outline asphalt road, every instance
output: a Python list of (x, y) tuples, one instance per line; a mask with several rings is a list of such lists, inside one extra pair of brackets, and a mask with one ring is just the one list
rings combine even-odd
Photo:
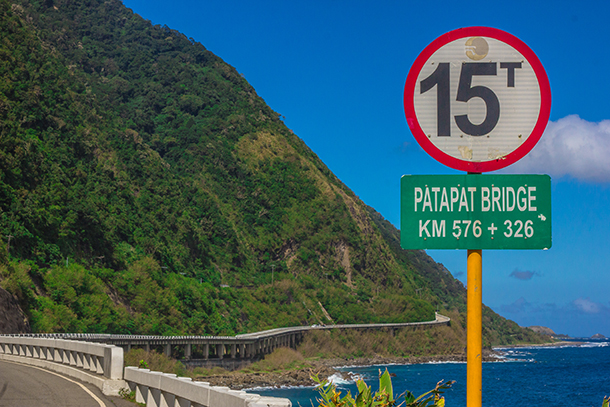
[(137, 406), (118, 397), (104, 396), (98, 388), (58, 374), (34, 367), (4, 361), (0, 361), (0, 406), (39, 407), (132, 407)]

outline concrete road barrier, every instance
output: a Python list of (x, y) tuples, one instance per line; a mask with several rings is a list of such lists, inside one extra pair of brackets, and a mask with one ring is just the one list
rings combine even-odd
[(34, 338), (19, 336), (0, 336), (0, 359), (36, 366), (70, 376), (94, 385), (102, 390), (105, 395), (118, 395), (120, 389), (126, 387), (123, 377), (123, 349), (117, 346), (60, 339), (52, 339)]
[(124, 377), (131, 391), (135, 392), (136, 402), (145, 403), (147, 407), (164, 407), (168, 406), (193, 407), (292, 407), (290, 400), (283, 398), (264, 397), (242, 391), (231, 390), (227, 387), (210, 386), (209, 383), (193, 381), (189, 378), (177, 377), (173, 374), (152, 371), (135, 367), (126, 367)]
[(123, 368), (123, 349), (119, 346), (69, 340), (18, 336), (0, 336), (0, 359), (39, 367), (73, 377), (96, 386), (106, 395), (119, 395), (120, 390), (128, 388), (135, 392), (136, 401), (152, 407), (291, 407), (290, 399), (265, 397), (223, 387), (210, 386), (209, 383), (193, 381), (189, 378), (178, 377), (174, 374), (170, 374), (131, 367)]

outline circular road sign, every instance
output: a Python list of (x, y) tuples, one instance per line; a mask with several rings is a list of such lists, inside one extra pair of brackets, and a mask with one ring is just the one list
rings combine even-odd
[(551, 95), (549, 82), (545, 70), (534, 52), (523, 42), (512, 35), (497, 29), (485, 27), (470, 27), (455, 30), (442, 35), (425, 48), (415, 61), (408, 74), (404, 92), (404, 106), (408, 124), (417, 141), (427, 153), (440, 162), (455, 169), (476, 173), (491, 171), (505, 167), (519, 160), (529, 152), (541, 137), (550, 116)]

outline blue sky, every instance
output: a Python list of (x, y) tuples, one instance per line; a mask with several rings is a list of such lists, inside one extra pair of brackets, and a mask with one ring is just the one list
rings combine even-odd
[[(549, 174), (552, 178), (553, 246), (549, 251), (483, 251), (483, 301), (497, 312), (523, 326), (542, 325), (571, 336), (610, 335), (610, 112), (610, 31), (608, 27), (610, 1), (585, 1), (438, 2), (410, 1), (267, 1), (123, 0), (126, 6), (155, 24), (166, 25), (196, 40), (241, 72), (261, 96), (351, 190), (398, 227), (400, 223), (400, 177), (404, 174), (460, 174), (432, 159), (415, 141), (406, 123), (402, 98), (406, 77), (416, 57), (432, 40), (453, 29), (471, 26), (489, 26), (509, 32), (524, 41), (539, 57), (549, 78), (553, 100), (549, 125), (538, 145), (525, 158), (501, 172)], [(427, 251), (461, 280), (466, 282), (466, 251)]]

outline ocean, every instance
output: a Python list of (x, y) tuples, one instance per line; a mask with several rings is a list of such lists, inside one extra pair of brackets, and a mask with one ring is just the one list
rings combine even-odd
[[(504, 355), (495, 362), (484, 362), (483, 367), (483, 407), (549, 407), (564, 406), (601, 407), (604, 396), (610, 396), (610, 340), (605, 340), (589, 340), (581, 345), (570, 345), (555, 347), (534, 347), (501, 349)], [(428, 364), (349, 367), (340, 368), (340, 370), (363, 378), (375, 391), (378, 386), (379, 371), (387, 369), (394, 374), (393, 383), (395, 396), (407, 390), (411, 391), (417, 396), (434, 388), (439, 380), (453, 380), (457, 382), (445, 393), (446, 407), (466, 407), (466, 363), (426, 363)], [(267, 389), (255, 389), (251, 391), (262, 395), (289, 398), (295, 406), (311, 407), (312, 403), (316, 407), (317, 392), (311, 387)], [(350, 390), (353, 396), (357, 393), (355, 382), (337, 378), (335, 382), (344, 395)]]

